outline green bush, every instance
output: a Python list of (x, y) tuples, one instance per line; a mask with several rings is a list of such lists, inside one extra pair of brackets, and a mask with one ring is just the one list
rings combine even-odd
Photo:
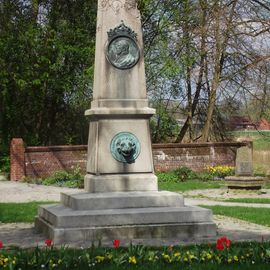
[(10, 157), (8, 156), (4, 156), (0, 157), (0, 173), (3, 173), (1, 172), (9, 174), (10, 172)]
[(184, 182), (189, 180), (193, 180), (198, 178), (197, 173), (188, 168), (183, 166), (171, 171), (167, 172), (157, 173), (157, 175), (159, 182), (166, 183), (175, 183)]
[(183, 166), (178, 168), (173, 171), (174, 173), (178, 178), (178, 180), (180, 180), (182, 182), (189, 180), (195, 179), (197, 176), (197, 174), (190, 169), (191, 168), (185, 167)]
[(156, 174), (158, 178), (158, 181), (162, 183), (178, 183), (179, 181), (178, 177), (172, 170), (171, 172), (167, 172), (157, 173)]
[(78, 167), (72, 171), (66, 172), (68, 171), (60, 171), (56, 172), (51, 176), (44, 179), (43, 178), (42, 184), (45, 185), (52, 185), (62, 187), (79, 188), (83, 188), (84, 182), (84, 178), (82, 174), (81, 175), (81, 171), (80, 167)]
[(218, 175), (211, 173), (213, 172), (195, 172), (193, 171), (189, 168), (183, 166), (171, 171), (167, 172), (157, 172), (156, 174), (158, 178), (159, 183), (177, 183), (184, 182), (192, 180), (203, 181), (201, 182), (214, 181), (217, 176)]

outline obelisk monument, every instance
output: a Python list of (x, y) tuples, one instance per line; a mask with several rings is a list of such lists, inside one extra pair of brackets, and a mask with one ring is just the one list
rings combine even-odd
[(36, 228), (44, 233), (56, 243), (90, 243), (95, 240), (131, 239), (174, 238), (185, 240), (215, 236), (216, 232), (216, 227), (212, 220), (212, 212), (207, 209), (185, 206), (183, 196), (177, 193), (163, 191), (159, 192), (157, 186), (157, 179), (154, 173), (150, 135), (149, 119), (156, 111), (148, 107), (146, 90), (142, 34), (140, 16), (136, 0), (98, 0), (98, 8), (95, 61), (94, 89), (91, 109), (85, 111), (90, 123), (89, 132), (87, 169), (84, 192), (77, 194), (61, 194), (61, 205), (40, 206), (39, 215), (36, 220)]
[(85, 189), (90, 192), (137, 191), (152, 191), (157, 190), (157, 182), (156, 177), (153, 173), (153, 165), (149, 126), (148, 121), (155, 111), (149, 108), (146, 93), (145, 73), (143, 51), (143, 45), (140, 16), (135, 0), (104, 0), (98, 2), (98, 9), (96, 43), (95, 68), (93, 99), (90, 109), (86, 113), (90, 120), (87, 173), (85, 180)]

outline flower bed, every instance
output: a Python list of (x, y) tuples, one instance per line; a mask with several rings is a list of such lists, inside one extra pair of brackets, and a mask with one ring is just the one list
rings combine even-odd
[(232, 244), (230, 240), (225, 237), (217, 239), (216, 244), (200, 245), (190, 246), (184, 247), (180, 246), (159, 248), (153, 248), (141, 246), (135, 246), (131, 245), (127, 248), (122, 248), (120, 240), (113, 241), (114, 248), (101, 248), (92, 246), (91, 248), (83, 249), (72, 249), (65, 247), (59, 248), (55, 248), (51, 240), (46, 240), (43, 247), (38, 247), (34, 249), (6, 248), (0, 240), (0, 269), (12, 269), (16, 270), (33, 269), (73, 269), (124, 269), (128, 268), (145, 269), (167, 269), (170, 265), (170, 269), (177, 267), (183, 269), (216, 269), (208, 266), (219, 266), (219, 269), (226, 269), (222, 267), (231, 265), (235, 267), (234, 269), (257, 269), (255, 265), (264, 265), (270, 267), (270, 242), (257, 243), (253, 242), (247, 243), (238, 243)]

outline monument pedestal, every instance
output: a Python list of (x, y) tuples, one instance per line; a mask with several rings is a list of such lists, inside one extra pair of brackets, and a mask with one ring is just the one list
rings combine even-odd
[(118, 239), (149, 239), (156, 238), (161, 239), (176, 238), (181, 240), (201, 239), (216, 236), (216, 227), (212, 220), (212, 214), (210, 210), (197, 207), (193, 207), (185, 206), (183, 196), (179, 194), (165, 191), (157, 192), (121, 192), (99, 193), (93, 194), (89, 193), (69, 194), (61, 194), (61, 199), (62, 205), (52, 205), (39, 207), (39, 216), (36, 220), (36, 228), (46, 234), (48, 238), (53, 239), (55, 244), (71, 244), (82, 243), (91, 245), (92, 241), (102, 241)]
[(36, 229), (42, 231), (57, 244), (84, 242), (90, 245), (92, 241), (101, 240), (127, 239), (176, 238), (181, 240), (212, 237), (216, 235), (216, 227), (212, 220), (212, 214), (211, 210), (195, 207), (185, 206), (182, 195), (169, 192), (158, 192), (157, 179), (154, 173), (149, 123), (150, 117), (155, 113), (154, 109), (149, 108), (147, 99), (143, 53), (143, 43), (140, 18), (136, 0), (98, 0), (98, 7), (93, 100), (91, 104), (91, 109), (86, 111), (86, 116), (90, 119), (88, 144), (87, 173), (85, 180), (85, 193), (73, 195), (62, 194), (61, 205), (42, 206), (39, 210), (39, 216), (36, 220)]

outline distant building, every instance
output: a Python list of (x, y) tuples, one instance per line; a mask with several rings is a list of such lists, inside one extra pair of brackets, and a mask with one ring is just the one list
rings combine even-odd
[(257, 129), (260, 130), (270, 130), (270, 122), (268, 121), (264, 118), (262, 118), (257, 124)]
[(263, 118), (257, 122), (252, 121), (249, 117), (238, 116), (234, 116), (230, 118), (228, 122), (228, 127), (232, 130), (244, 130), (242, 129), (249, 130), (270, 130), (270, 122)]
[(256, 129), (256, 124), (251, 121), (248, 117), (236, 116), (230, 117), (228, 125), (231, 130), (249, 129)]

